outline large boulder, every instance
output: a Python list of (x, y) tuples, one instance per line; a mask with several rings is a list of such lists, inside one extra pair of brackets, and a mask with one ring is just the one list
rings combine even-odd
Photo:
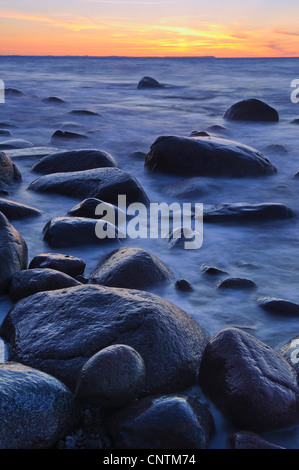
[(1, 152), (0, 153), (0, 185), (3, 186), (10, 185), (14, 183), (14, 182), (18, 182), (22, 180), (21, 174), (17, 167), (13, 162), (10, 157), (5, 154), (7, 153)]
[(204, 222), (214, 223), (227, 222), (252, 222), (257, 221), (261, 222), (265, 221), (284, 220), (294, 217), (294, 213), (287, 205), (280, 203), (262, 203), (258, 204), (238, 203), (224, 203), (214, 206), (205, 206), (203, 217)]
[(228, 177), (248, 177), (268, 175), (276, 173), (276, 167), (260, 152), (250, 147), (240, 143), (221, 138), (207, 137), (201, 137), (195, 138), (176, 136), (161, 136), (152, 145), (146, 156), (145, 165), (149, 170), (170, 174), (182, 176), (205, 176)]
[(10, 344), (9, 353), (9, 360), (17, 361), (44, 371), (63, 381), (71, 390), (75, 390), (81, 369), (88, 359), (106, 347), (115, 344), (124, 344), (132, 347), (142, 356), (146, 369), (146, 378), (143, 394), (160, 393), (170, 393), (184, 389), (195, 382), (202, 354), (210, 335), (190, 316), (178, 307), (164, 299), (151, 293), (142, 291), (112, 288), (95, 285), (83, 285), (77, 287), (36, 294), (21, 300), (12, 308), (2, 323), (0, 334)]
[(123, 247), (112, 252), (103, 258), (97, 268), (90, 274), (90, 282), (112, 287), (117, 287), (133, 289), (145, 289), (148, 287), (153, 286), (166, 281), (170, 281), (174, 276), (170, 269), (165, 266), (158, 258), (148, 251), (140, 248), (132, 247)]
[(279, 116), (277, 111), (272, 107), (258, 99), (247, 99), (236, 103), (229, 108), (226, 112), (224, 118), (229, 120), (246, 121), (271, 121), (275, 122), (279, 121)]
[(35, 269), (20, 270), (12, 278), (9, 289), (9, 295), (14, 302), (39, 292), (60, 289), (82, 284), (66, 274), (47, 268), (37, 268)]
[[(65, 247), (113, 242), (120, 242), (120, 232), (117, 227), (107, 221), (88, 218), (74, 217), (55, 217), (48, 222), (44, 228), (44, 239), (52, 248), (61, 248)], [(103, 228), (103, 232), (108, 235), (104, 238), (97, 237), (97, 228), (99, 225)]]
[(89, 198), (96, 198), (101, 199), (112, 204), (118, 204), (118, 195), (126, 195), (128, 205), (135, 202), (140, 202), (147, 205), (149, 204), (149, 200), (141, 186), (131, 174), (117, 168), (101, 168), (82, 171), (62, 173), (56, 173), (43, 176), (35, 180), (29, 185), (29, 189), (34, 191), (60, 194), (82, 199)]
[(85, 261), (80, 258), (69, 255), (57, 253), (44, 253), (37, 255), (30, 261), (29, 265), (29, 269), (40, 268), (49, 268), (58, 271), (62, 272), (72, 277), (76, 277), (82, 275), (84, 272), (86, 265)]
[(165, 88), (165, 86), (157, 81), (157, 80), (151, 77), (145, 76), (139, 82), (137, 86), (137, 89), (146, 89), (150, 88), (151, 89), (156, 88), (154, 89), (161, 88)]
[(201, 363), (199, 375), (199, 382), (203, 390), (218, 406), (230, 420), (241, 428), (256, 432), (263, 432), (291, 426), (299, 424), (299, 391), (296, 372), (280, 354), (259, 340), (247, 333), (237, 328), (226, 328), (213, 336), (205, 349)]
[(99, 150), (84, 149), (82, 150), (73, 150), (51, 154), (42, 158), (32, 166), (32, 171), (45, 174), (50, 174), (60, 172), (71, 172), (91, 169), (105, 167), (118, 167), (117, 163), (113, 157), (106, 152)]
[(0, 294), (1, 294), (7, 291), (9, 284), (14, 274), (20, 270), (26, 269), (28, 260), (28, 252), (26, 243), (18, 231), (11, 225), (6, 217), (0, 212)]
[(139, 353), (134, 349), (126, 345), (118, 345), (116, 344), (103, 349), (90, 358), (83, 367), (80, 373), (76, 389), (76, 397), (86, 403), (105, 406), (111, 406), (120, 407), (139, 397), (143, 389), (146, 374), (144, 362)]
[(212, 416), (207, 408), (201, 404), (197, 397), (190, 397), (182, 395), (174, 395), (172, 396), (159, 396), (147, 397), (137, 401), (115, 412), (108, 420), (108, 431), (112, 438), (114, 447), (122, 449), (204, 449), (208, 448), (211, 436), (214, 430), (214, 422)]
[(46, 373), (15, 363), (5, 363), (0, 365), (0, 449), (43, 449), (50, 448), (69, 431), (78, 418), (78, 412), (73, 395), (61, 382)]
[(299, 304), (285, 299), (273, 297), (262, 297), (257, 300), (257, 304), (263, 309), (267, 311), (282, 315), (288, 315), (293, 316), (291, 315), (299, 316)]
[(10, 220), (16, 220), (25, 218), (30, 217), (34, 217), (39, 216), (43, 213), (41, 211), (30, 206), (13, 201), (8, 199), (0, 198), (0, 211)]

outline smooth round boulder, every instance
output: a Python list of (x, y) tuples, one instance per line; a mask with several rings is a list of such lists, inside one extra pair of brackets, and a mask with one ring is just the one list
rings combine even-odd
[(272, 297), (265, 297), (257, 299), (258, 306), (267, 311), (283, 315), (292, 315), (299, 316), (299, 304), (284, 299)]
[(7, 153), (1, 152), (0, 153), (0, 185), (3, 186), (10, 185), (16, 182), (21, 182), (22, 178), (21, 174), (17, 167), (13, 162), (10, 157), (5, 154)]
[(49, 268), (66, 274), (72, 277), (76, 277), (82, 275), (84, 272), (86, 265), (85, 261), (80, 258), (69, 255), (58, 253), (45, 253), (37, 255), (33, 258), (29, 264), (29, 269), (40, 268)]
[(261, 203), (257, 204), (239, 203), (224, 203), (215, 206), (205, 205), (203, 217), (204, 222), (212, 223), (239, 222), (239, 221), (246, 222), (253, 222), (257, 221), (260, 222), (267, 221), (284, 220), (289, 219), (295, 216), (295, 214), (287, 205), (280, 203)]
[[(43, 231), (44, 235), (44, 240), (48, 243), (50, 247), (57, 248), (62, 248), (66, 247), (93, 244), (93, 245), (107, 243), (119, 243), (122, 232), (114, 225), (104, 220), (76, 217), (55, 217), (46, 224)], [(104, 235), (102, 239), (99, 235), (99, 231), (102, 231), (101, 236)]]
[(78, 419), (78, 410), (72, 393), (59, 381), (53, 377), (41, 371), (16, 363), (1, 363), (0, 369), (0, 449), (49, 449), (70, 430), (73, 425)]
[(42, 213), (41, 211), (30, 206), (13, 201), (8, 199), (0, 198), (0, 211), (10, 220), (18, 220), (23, 219), (29, 217), (36, 217), (41, 215)]
[(139, 82), (137, 86), (137, 89), (157, 89), (165, 88), (165, 86), (160, 83), (155, 79), (151, 77), (145, 76)]
[(152, 145), (146, 156), (145, 163), (145, 167), (150, 171), (182, 176), (243, 177), (250, 177), (270, 175), (277, 173), (276, 167), (262, 153), (255, 149), (240, 143), (225, 139), (213, 137), (200, 137), (160, 136)]
[(146, 369), (146, 377), (143, 394), (164, 393), (171, 393), (183, 390), (195, 383), (202, 354), (210, 336), (193, 318), (177, 306), (158, 296), (144, 291), (113, 288), (96, 285), (84, 285), (55, 291), (38, 293), (19, 301), (9, 312), (1, 325), (0, 336), (10, 344), (9, 353), (9, 360), (17, 361), (44, 371), (63, 381), (71, 390), (75, 390), (80, 371), (89, 358), (106, 347), (115, 344), (124, 344), (132, 347), (142, 356)]
[(143, 359), (136, 350), (126, 345), (120, 345), (116, 344), (103, 349), (90, 358), (84, 365), (80, 373), (76, 389), (75, 395), (78, 399), (90, 404), (100, 405), (105, 406), (120, 407), (137, 398), (142, 392), (145, 380), (145, 365)]
[(245, 278), (228, 278), (218, 282), (217, 289), (253, 289), (257, 288), (257, 285), (252, 280)]
[(279, 116), (277, 110), (260, 100), (256, 99), (247, 99), (236, 103), (229, 108), (224, 115), (224, 119), (240, 121), (275, 122), (279, 121)]
[(209, 445), (210, 438), (214, 430), (214, 423), (212, 415), (206, 407), (202, 405), (197, 397), (192, 397), (181, 395), (174, 395), (172, 396), (159, 396), (147, 397), (132, 403), (115, 412), (108, 418), (107, 429), (112, 438), (114, 447), (118, 449), (207, 449)]
[(1, 268), (0, 273), (0, 294), (7, 292), (9, 284), (14, 274), (20, 270), (26, 269), (28, 260), (28, 253), (27, 244), (18, 231), (11, 225), (6, 217), (0, 211), (0, 264)]
[(204, 352), (199, 371), (199, 383), (203, 390), (210, 398), (218, 406), (231, 422), (244, 429), (256, 432), (264, 432), (292, 426), (299, 424), (299, 391), (296, 372), (284, 358), (281, 354), (251, 335), (237, 328), (226, 328), (214, 335), (209, 342)]
[(118, 287), (132, 289), (144, 289), (168, 281), (172, 280), (174, 276), (170, 269), (149, 251), (140, 248), (132, 247), (123, 247), (112, 252), (105, 256), (95, 270), (91, 273), (90, 278), (91, 283), (99, 284), (112, 287)]
[(81, 150), (74, 150), (56, 153), (48, 155), (42, 158), (33, 165), (32, 170), (33, 171), (38, 173), (49, 174), (60, 172), (72, 172), (104, 167), (118, 167), (117, 163), (113, 157), (106, 152), (100, 150), (86, 149)]
[(9, 295), (15, 303), (21, 299), (42, 291), (48, 291), (80, 285), (81, 283), (64, 273), (46, 268), (38, 268), (34, 269), (20, 270), (12, 278), (9, 288)]
[(284, 449), (284, 448), (267, 440), (263, 437), (255, 433), (247, 431), (239, 431), (231, 436), (230, 441), (230, 447), (233, 449), (261, 449), (259, 450), (266, 449)]
[(118, 195), (125, 195), (127, 204), (139, 202), (149, 206), (149, 200), (143, 189), (135, 178), (129, 173), (117, 168), (98, 168), (89, 170), (72, 172), (56, 173), (42, 176), (31, 183), (28, 189), (39, 192), (54, 193), (82, 199), (89, 198), (96, 198), (118, 206)]

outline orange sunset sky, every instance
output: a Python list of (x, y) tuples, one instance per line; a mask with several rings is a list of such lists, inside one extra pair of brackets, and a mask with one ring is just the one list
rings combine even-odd
[(279, 1), (275, 0), (204, 0), (47, 0), (0, 0), (0, 55), (44, 55), (139, 56), (192, 56), (213, 55), (217, 57), (290, 57), (299, 55), (298, 3), (294, 0)]

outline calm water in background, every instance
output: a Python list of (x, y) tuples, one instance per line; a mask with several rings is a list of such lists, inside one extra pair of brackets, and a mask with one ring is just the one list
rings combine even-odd
[[(96, 148), (107, 151), (118, 161), (120, 168), (132, 172), (142, 185), (152, 202), (174, 201), (167, 193), (166, 186), (184, 178), (153, 175), (146, 171), (142, 160), (133, 159), (130, 154), (136, 151), (146, 152), (159, 135), (189, 135), (192, 130), (208, 131), (212, 135), (238, 141), (262, 151), (278, 168), (278, 175), (256, 179), (221, 179), (201, 178), (205, 193), (196, 199), (174, 199), (183, 202), (199, 202), (210, 204), (225, 202), (247, 202), (251, 203), (278, 202), (284, 203), (299, 213), (299, 181), (292, 178), (299, 169), (299, 126), (290, 122), (299, 116), (299, 106), (290, 102), (291, 81), (299, 77), (299, 59), (196, 59), (108, 58), (0, 57), (0, 77), (8, 87), (17, 88), (26, 94), (22, 97), (10, 97), (0, 107), (0, 121), (14, 124), (13, 137), (29, 140), (36, 146), (53, 146), (50, 142), (52, 134), (58, 129), (83, 133), (90, 138), (82, 143), (71, 141), (60, 148)], [(190, 314), (212, 334), (228, 326), (240, 327), (277, 349), (294, 336), (299, 334), (299, 318), (289, 318), (267, 313), (257, 307), (255, 301), (258, 297), (268, 295), (299, 302), (298, 241), (298, 219), (267, 224), (222, 226), (204, 224), (204, 246), (198, 250), (169, 250), (165, 240), (126, 240), (126, 244), (148, 248), (174, 271), (176, 278), (186, 278), (193, 284), (194, 292), (186, 294), (176, 291), (173, 284), (152, 290), (178, 305)], [(26, 241), (29, 251), (29, 259), (42, 252), (63, 252), (84, 258), (87, 262), (86, 275), (93, 270), (101, 256), (112, 249), (101, 245), (64, 249), (51, 249), (42, 239), (43, 226), (53, 217), (65, 215), (80, 200), (28, 191), (28, 184), (37, 176), (30, 170), (37, 157), (14, 159), (23, 176), (23, 182), (10, 190), (10, 199), (35, 206), (45, 212), (41, 218), (13, 222)], [(222, 117), (227, 108), (237, 101), (252, 97), (261, 99), (277, 109), (280, 115), (279, 123), (263, 124), (226, 122)], [(217, 292), (215, 279), (209, 279), (200, 272), (204, 263), (222, 268), (232, 276), (248, 277), (256, 282), (258, 289), (253, 292)], [(210, 403), (217, 427), (217, 432), (212, 442), (212, 448), (225, 447), (227, 434), (233, 429)], [(272, 440), (288, 447), (298, 448), (299, 428), (271, 433)], [(137, 90), (137, 83), (146, 74), (167, 85), (165, 90)], [(74, 109), (86, 109), (98, 112), (101, 116), (76, 116), (67, 113)], [(2, 297), (0, 303), (0, 321), (4, 317), (12, 304), (7, 297)], [(66, 104), (45, 104), (42, 99), (50, 96), (56, 96), (66, 100)], [(287, 153), (280, 153), (266, 148), (272, 144), (285, 146)], [(208, 130), (213, 125), (225, 126), (223, 130)]]

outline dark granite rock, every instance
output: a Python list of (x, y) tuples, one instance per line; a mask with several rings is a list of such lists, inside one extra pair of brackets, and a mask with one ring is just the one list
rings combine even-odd
[(0, 152), (0, 182), (1, 186), (11, 185), (12, 184), (16, 182), (21, 182), (22, 178), (21, 174), (17, 167), (13, 162), (10, 157), (7, 156), (4, 152)]
[(190, 316), (178, 307), (164, 299), (149, 292), (105, 287), (97, 285), (83, 285), (65, 289), (35, 294), (18, 302), (10, 311), (3, 321), (0, 331), (1, 337), (10, 344), (8, 360), (17, 361), (44, 371), (63, 381), (71, 390), (75, 390), (80, 371), (88, 359), (106, 347), (115, 344), (125, 344), (135, 349), (143, 358), (146, 370), (146, 378), (143, 394), (164, 393), (171, 393), (183, 390), (195, 383), (202, 354), (210, 335)]
[(17, 89), (11, 88), (5, 88), (5, 95), (8, 96), (20, 96), (18, 97), (24, 96), (24, 93), (21, 91)]
[(258, 305), (265, 310), (275, 313), (281, 314), (284, 315), (298, 315), (299, 317), (299, 304), (284, 299), (272, 297), (265, 297), (263, 298), (259, 298), (257, 302)]
[(146, 89), (151, 88), (149, 89), (165, 88), (165, 86), (160, 83), (155, 79), (154, 78), (145, 76), (139, 82), (137, 86), (137, 89)]
[(88, 139), (88, 137), (86, 135), (68, 131), (64, 131), (58, 130), (54, 132), (51, 138), (51, 143), (56, 141), (59, 140), (65, 140), (84, 139)]
[(80, 258), (74, 257), (74, 256), (57, 253), (44, 253), (36, 256), (32, 259), (29, 265), (29, 269), (40, 268), (47, 268), (62, 272), (72, 277), (76, 277), (82, 275), (85, 269), (86, 265), (85, 261)]
[(0, 129), (0, 136), (10, 137), (12, 136), (12, 132), (6, 129)]
[(247, 333), (237, 328), (225, 328), (212, 337), (204, 352), (199, 373), (199, 382), (203, 390), (217, 405), (232, 422), (241, 427), (248, 430), (258, 432), (268, 431), (286, 427), (290, 427), (299, 423), (299, 391), (296, 372), (280, 354), (259, 340)]
[(0, 212), (0, 264), (1, 268), (0, 273), (0, 294), (1, 294), (7, 291), (9, 284), (14, 274), (20, 270), (27, 268), (28, 252), (26, 243), (18, 231), (11, 225), (6, 217)]
[(82, 149), (84, 150), (74, 150), (56, 153), (45, 156), (33, 165), (32, 171), (45, 174), (50, 174), (60, 172), (71, 172), (106, 167), (117, 167), (117, 163), (111, 155), (104, 151), (98, 150)]
[[(113, 211), (115, 216), (115, 222), (119, 220), (120, 216), (124, 221), (128, 216), (125, 212), (117, 206), (108, 203), (99, 199), (95, 198), (87, 198), (78, 204), (68, 211), (68, 215), (75, 217), (92, 218), (96, 219), (100, 219), (107, 216), (108, 212)], [(101, 211), (96, 210), (101, 203)]]
[(247, 431), (239, 431), (231, 436), (230, 443), (230, 447), (233, 449), (260, 449), (258, 450), (267, 449), (284, 449), (284, 448), (267, 440), (263, 437), (257, 434)]
[(116, 344), (103, 349), (90, 358), (84, 365), (80, 373), (75, 394), (78, 399), (91, 404), (120, 407), (139, 397), (143, 389), (146, 373), (143, 359), (136, 350), (126, 345), (120, 345)]
[(34, 269), (20, 270), (12, 278), (9, 289), (9, 294), (12, 300), (16, 302), (23, 298), (24, 298), (39, 292), (55, 290), (80, 285), (81, 283), (64, 273), (48, 268), (36, 268)]
[(72, 394), (63, 384), (53, 377), (42, 372), (16, 363), (1, 363), (0, 368), (0, 449), (49, 449), (69, 431), (78, 418), (78, 410)]
[(81, 116), (100, 116), (100, 114), (96, 112), (88, 110), (80, 109), (76, 110), (73, 110), (68, 113), (71, 114)]
[(25, 205), (8, 199), (0, 198), (0, 211), (10, 220), (16, 220), (23, 219), (29, 217), (34, 217), (39, 216), (43, 213), (41, 211), (30, 206)]
[(158, 258), (148, 251), (140, 248), (130, 247), (123, 247), (110, 253), (103, 258), (98, 266), (90, 275), (90, 282), (112, 287), (118, 287), (132, 289), (145, 289), (173, 279), (173, 274), (170, 269), (165, 266)]
[(9, 139), (1, 142), (0, 143), (0, 150), (23, 149), (30, 148), (34, 146), (33, 143), (22, 139)]
[(279, 121), (279, 116), (277, 111), (273, 108), (267, 104), (257, 99), (248, 99), (236, 103), (229, 108), (226, 112), (224, 116), (225, 119), (241, 121), (259, 121), (261, 122), (266, 121), (275, 122)]
[(218, 283), (218, 289), (253, 289), (257, 288), (257, 286), (252, 280), (245, 278), (228, 278), (223, 280)]
[(47, 103), (60, 104), (65, 104), (66, 102), (66, 101), (60, 98), (55, 96), (53, 96), (43, 99), (43, 102)]
[(194, 290), (193, 289), (192, 285), (188, 281), (184, 279), (181, 279), (176, 281), (175, 286), (178, 290), (185, 292), (189, 292)]
[(252, 148), (237, 142), (213, 137), (199, 137), (161, 136), (152, 145), (146, 157), (145, 166), (150, 170), (170, 174), (182, 176), (205, 176), (228, 177), (248, 177), (268, 175), (276, 173), (276, 167), (260, 152)]
[(165, 449), (204, 449), (208, 448), (210, 439), (214, 429), (214, 424), (212, 416), (207, 408), (201, 404), (198, 398), (179, 395), (172, 396), (160, 396), (146, 397), (131, 404), (114, 413), (108, 420), (108, 431), (112, 438), (114, 446), (119, 449), (154, 449), (158, 450)]
[(214, 276), (226, 275), (229, 274), (225, 271), (219, 268), (212, 266), (205, 265), (203, 266), (202, 267), (202, 271), (205, 275), (206, 274)]

